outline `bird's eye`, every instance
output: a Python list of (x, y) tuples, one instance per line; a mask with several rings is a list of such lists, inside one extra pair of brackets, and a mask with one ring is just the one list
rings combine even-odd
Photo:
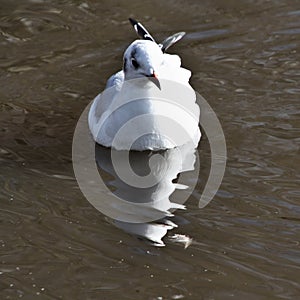
[(133, 58), (132, 57), (131, 62), (134, 68), (137, 68), (135, 69), (139, 68), (139, 65), (137, 61), (135, 61), (137, 60)]

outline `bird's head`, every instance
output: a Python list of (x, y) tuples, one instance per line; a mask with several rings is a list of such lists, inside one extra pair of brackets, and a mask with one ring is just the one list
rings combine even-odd
[(147, 40), (136, 40), (128, 47), (124, 54), (124, 59), (123, 70), (125, 75), (125, 79), (133, 79), (138, 78), (147, 77), (152, 80), (158, 80), (159, 74), (159, 70), (164, 61), (162, 49), (155, 43), (151, 41)]
[(172, 45), (181, 39), (185, 34), (185, 32), (180, 32), (173, 35), (169, 37), (159, 44), (156, 43), (154, 39), (151, 35), (142, 24), (131, 18), (129, 20), (138, 35), (138, 36), (143, 39), (134, 41), (126, 50), (124, 54), (124, 58), (123, 69), (126, 80), (147, 77), (160, 89), (160, 84), (158, 80), (159, 76), (159, 71), (164, 62), (164, 54), (167, 49)]

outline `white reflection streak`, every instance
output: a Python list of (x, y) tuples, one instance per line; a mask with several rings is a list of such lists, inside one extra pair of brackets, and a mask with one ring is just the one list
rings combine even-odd
[(227, 156), (226, 140), (219, 120), (217, 116), (211, 107), (208, 103), (202, 96), (197, 93), (197, 99), (200, 103), (199, 104), (201, 110), (200, 119), (200, 124), (204, 130), (207, 136), (210, 145), (211, 153), (211, 165), (209, 177), (199, 201), (199, 208), (205, 207), (213, 198), (217, 192), (222, 182), (225, 173)]

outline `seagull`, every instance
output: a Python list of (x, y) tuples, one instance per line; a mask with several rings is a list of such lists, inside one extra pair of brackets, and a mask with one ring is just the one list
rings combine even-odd
[(196, 95), (189, 83), (191, 72), (181, 66), (181, 60), (178, 55), (165, 53), (167, 49), (185, 36), (185, 32), (179, 32), (170, 36), (160, 43), (156, 42), (152, 36), (141, 23), (129, 17), (131, 24), (140, 38), (132, 42), (124, 52), (123, 63), (123, 68), (108, 79), (104, 91), (94, 98), (89, 111), (88, 118), (89, 128), (95, 142), (103, 146), (120, 150), (135, 150), (139, 151), (150, 150), (157, 151), (178, 147), (191, 141), (197, 146), (201, 136), (199, 124), (200, 109), (196, 102)]

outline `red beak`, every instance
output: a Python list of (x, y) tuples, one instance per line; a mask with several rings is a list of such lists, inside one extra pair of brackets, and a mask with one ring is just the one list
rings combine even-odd
[(160, 90), (161, 88), (160, 83), (158, 79), (157, 75), (154, 70), (153, 70), (152, 74), (149, 76), (148, 77)]

